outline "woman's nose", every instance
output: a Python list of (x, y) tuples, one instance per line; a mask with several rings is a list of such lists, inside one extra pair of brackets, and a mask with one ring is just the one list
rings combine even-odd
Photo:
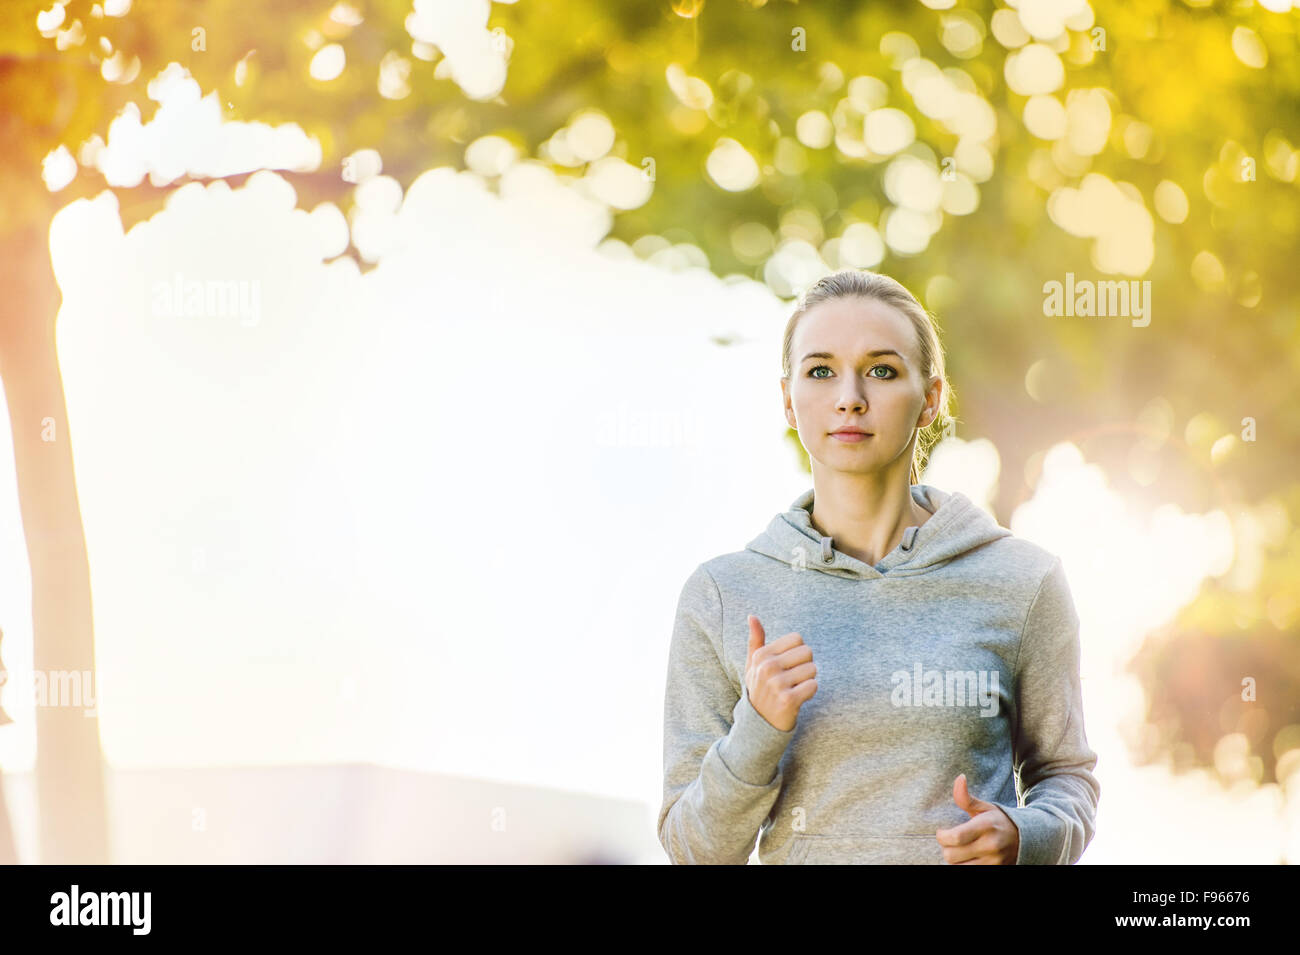
[(855, 409), (860, 413), (866, 411), (866, 400), (864, 395), (856, 391), (852, 391), (842, 395), (837, 405), (837, 410), (841, 412), (846, 412), (850, 409)]

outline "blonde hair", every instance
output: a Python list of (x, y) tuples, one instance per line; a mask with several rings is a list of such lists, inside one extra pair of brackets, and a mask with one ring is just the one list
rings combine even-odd
[(798, 320), (814, 306), (829, 300), (852, 297), (878, 301), (894, 308), (910, 321), (916, 334), (922, 372), (927, 387), (930, 378), (937, 376), (943, 383), (937, 412), (933, 421), (919, 431), (914, 448), (909, 481), (913, 484), (919, 483), (919, 473), (927, 466), (930, 451), (943, 437), (953, 419), (950, 414), (951, 388), (946, 376), (945, 362), (937, 321), (904, 286), (889, 276), (868, 270), (848, 269), (824, 277), (804, 292), (785, 329), (782, 360), (783, 378), (788, 383), (792, 375), (791, 354), (793, 339)]

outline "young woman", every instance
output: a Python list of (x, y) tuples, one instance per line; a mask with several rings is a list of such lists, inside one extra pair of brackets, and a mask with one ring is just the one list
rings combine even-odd
[(1100, 790), (1084, 728), (1079, 677), (1078, 620), (1060, 558), (1004, 529), (964, 495), (917, 483), (918, 465), (947, 422), (948, 386), (938, 334), (930, 315), (901, 284), (877, 272), (845, 271), (826, 277), (806, 292), (785, 329), (782, 387), (786, 419), (810, 455), (813, 485), (743, 550), (712, 558), (696, 567), (681, 591), (671, 641), (664, 711), (664, 795), (658, 821), (658, 837), (673, 863), (745, 864), (757, 840), (761, 863), (1074, 864), (1092, 839)]

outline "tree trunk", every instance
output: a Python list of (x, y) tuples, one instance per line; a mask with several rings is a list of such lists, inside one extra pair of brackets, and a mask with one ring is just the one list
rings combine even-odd
[(3, 786), (3, 773), (0, 771), (0, 865), (14, 865), (18, 863), (17, 851)]
[[(11, 822), (9, 818), (2, 770), (0, 770), (0, 865), (12, 865), (18, 863), (17, 851)], [(8, 680), (8, 674), (3, 659), (3, 629), (0, 627), (0, 727), (13, 722), (3, 709), (3, 686)]]
[(75, 481), (66, 406), (56, 348), (55, 321), (62, 298), (51, 267), (48, 220), (5, 235), (0, 242), (0, 372), (10, 417), (22, 524), (30, 564), (33, 606), (33, 666), (44, 677), (49, 696), (36, 706), (36, 777), (39, 824), (39, 864), (108, 864), (108, 819), (98, 714), (86, 715), (85, 702), (56, 695), (61, 687), (77, 684), (100, 700), (95, 672), (93, 626), (88, 559)]

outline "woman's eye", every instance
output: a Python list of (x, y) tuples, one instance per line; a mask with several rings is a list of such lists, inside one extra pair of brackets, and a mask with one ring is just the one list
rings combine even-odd
[(819, 365), (813, 367), (808, 374), (809, 377), (826, 377), (824, 376), (818, 376), (813, 373), (819, 370), (824, 369), (828, 371), (830, 370), (828, 366), (823, 365)]
[(883, 369), (891, 373), (891, 374), (885, 378), (894, 377), (894, 370), (891, 366), (883, 365), (877, 365), (872, 368), (872, 372), (878, 370)]

